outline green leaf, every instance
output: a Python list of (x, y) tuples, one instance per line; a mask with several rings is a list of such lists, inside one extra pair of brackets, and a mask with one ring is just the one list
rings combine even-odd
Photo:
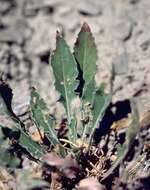
[(92, 111), (93, 119), (94, 128), (96, 128), (98, 124), (102, 119), (106, 110), (109, 105), (111, 101), (112, 96), (110, 95), (112, 94), (106, 95), (108, 94), (105, 94), (103, 85), (100, 86), (100, 87), (95, 90), (95, 95), (93, 97)]
[(112, 96), (110, 95), (112, 94), (105, 94), (103, 85), (101, 85), (101, 86), (97, 88), (95, 86), (95, 90), (93, 94), (92, 101), (92, 105), (90, 106), (92, 106), (91, 110), (92, 120), (90, 127), (87, 129), (87, 133), (90, 135), (89, 139), (89, 143), (92, 140), (94, 132), (96, 128), (101, 121), (105, 113), (105, 112), (111, 101)]
[(30, 100), (31, 114), (32, 118), (37, 126), (40, 130), (41, 131), (43, 131), (48, 138), (50, 142), (54, 145), (59, 144), (59, 140), (58, 139), (54, 127), (53, 129), (54, 124), (53, 119), (49, 114), (48, 111), (49, 111), (45, 102), (44, 101), (36, 91), (34, 88), (33, 88), (31, 92), (31, 102)]
[(97, 50), (96, 47), (91, 31), (89, 27), (86, 23), (84, 23), (78, 36), (74, 49), (74, 55), (79, 65), (81, 70), (83, 73), (83, 78), (85, 82), (84, 85), (82, 93), (83, 107), (83, 112), (87, 112), (84, 110), (85, 104), (86, 106), (88, 102), (89, 103), (91, 107), (91, 113), (89, 113), (89, 116), (92, 120), (92, 124), (85, 126), (85, 134), (87, 133), (91, 135), (91, 137), (93, 133), (98, 124), (101, 120), (105, 112), (105, 111), (111, 100), (111, 96), (105, 94), (104, 91), (103, 87), (101, 85), (98, 89), (96, 86), (95, 80), (94, 79), (96, 71)]
[(19, 167), (20, 161), (17, 157), (14, 156), (16, 155), (14, 155), (6, 149), (2, 149), (0, 148), (1, 153), (0, 156), (0, 165), (9, 167), (10, 168), (16, 168), (18, 165)]
[(82, 97), (82, 99), (84, 103), (84, 104), (88, 104), (88, 103), (92, 106), (93, 103), (96, 90), (95, 84), (96, 86), (94, 78), (87, 86), (87, 88), (84, 87), (84, 92), (82, 93), (84, 93)]
[(126, 134), (126, 141), (125, 143), (129, 146), (131, 145), (137, 134), (140, 128), (139, 119), (139, 114), (138, 109), (136, 103), (134, 99), (131, 99), (130, 101), (132, 112), (132, 121), (131, 126), (127, 129)]
[(84, 85), (82, 95), (85, 102), (87, 102), (91, 103), (92, 94), (94, 90), (95, 86), (95, 81), (94, 79), (96, 71), (97, 50), (96, 47), (91, 31), (87, 23), (84, 23), (82, 27), (80, 32), (79, 32), (77, 40), (75, 44), (74, 50), (74, 54), (75, 58), (77, 61), (83, 74), (83, 78), (85, 82)]
[(75, 97), (75, 93), (74, 91), (77, 86), (77, 79), (76, 81), (77, 73), (77, 65), (75, 61), (74, 57), (70, 51), (68, 46), (65, 41), (60, 35), (61, 34), (57, 33), (56, 45), (56, 49), (51, 57), (51, 63), (53, 70), (55, 78), (55, 84), (56, 88), (61, 94), (61, 99), (66, 109), (67, 113), (68, 120), (69, 126), (71, 122), (71, 103), (72, 101)]
[(32, 156), (37, 159), (41, 160), (45, 151), (44, 147), (43, 147), (33, 140), (32, 139), (29, 135), (22, 130), (22, 128), (16, 127), (17, 130), (18, 128), (20, 132), (19, 143), (19, 145), (27, 150), (30, 154)]
[(20, 160), (9, 152), (9, 151), (1, 149), (0, 160), (0, 165), (9, 167), (10, 168), (17, 168), (15, 167), (19, 166), (20, 162)]
[(1, 151), (0, 156), (0, 165), (2, 166), (6, 166), (11, 168), (15, 168), (15, 167), (19, 166), (20, 162), (20, 159), (17, 158), (10, 149), (11, 146), (8, 139), (6, 139), (2, 131), (2, 127), (0, 124), (0, 153)]
[(21, 147), (25, 148), (26, 151), (30, 153), (30, 155), (34, 157), (35, 158), (40, 160), (45, 152), (45, 151), (44, 147), (43, 147), (33, 140), (32, 139), (28, 134), (24, 132), (24, 131), (19, 125), (13, 126), (13, 128), (12, 129), (4, 126), (0, 125), (0, 129), (9, 129), (9, 134), (2, 134), (7, 137), (11, 140), (12, 137), (13, 139), (13, 135), (16, 131), (17, 132), (21, 135), (19, 135), (18, 143)]
[[(77, 138), (77, 122), (75, 118), (73, 120), (72, 118), (69, 128), (69, 139), (73, 142), (75, 142)], [(75, 117), (75, 116), (74, 115), (74, 117)]]

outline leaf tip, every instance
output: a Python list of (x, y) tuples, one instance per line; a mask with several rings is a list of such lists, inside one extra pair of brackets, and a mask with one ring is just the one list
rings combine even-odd
[(29, 89), (31, 89), (31, 91), (35, 91), (37, 89), (33, 86)]
[(82, 26), (82, 30), (86, 32), (91, 33), (91, 30), (89, 26), (85, 21)]
[(62, 35), (60, 31), (58, 29), (56, 32), (56, 40), (60, 40), (58, 39), (62, 38)]

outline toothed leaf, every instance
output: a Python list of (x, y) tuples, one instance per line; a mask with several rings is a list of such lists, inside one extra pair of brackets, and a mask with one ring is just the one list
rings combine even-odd
[(8, 139), (6, 139), (4, 133), (3, 135), (2, 127), (4, 126), (0, 125), (0, 152), (1, 150), (0, 159), (0, 164), (1, 166), (5, 166), (13, 168), (17, 167), (20, 163), (20, 160), (14, 155), (12, 151), (10, 151), (10, 144)]
[(77, 86), (77, 80), (76, 82), (77, 72), (77, 68), (75, 60), (68, 46), (63, 38), (57, 33), (56, 45), (56, 49), (51, 57), (51, 63), (55, 77), (55, 83), (56, 89), (60, 92), (61, 96), (61, 99), (66, 109), (68, 118), (68, 122), (70, 125), (71, 119), (71, 110), (70, 106), (72, 101), (75, 97), (75, 93), (74, 91)]
[(55, 145), (59, 143), (59, 141), (56, 134), (55, 129), (53, 127), (53, 118), (49, 115), (48, 111), (49, 111), (45, 102), (44, 101), (36, 91), (35, 89), (32, 89), (31, 94), (31, 99), (30, 103), (31, 109), (31, 114), (32, 118), (39, 129), (40, 131), (44, 132), (44, 133), (52, 144)]
[(45, 152), (44, 147), (43, 147), (33, 140), (32, 139), (29, 135), (22, 130), (22, 128), (19, 129), (19, 127), (16, 127), (16, 131), (18, 128), (20, 132), (19, 143), (19, 145), (27, 150), (27, 152), (29, 152), (31, 156), (32, 156), (37, 159), (41, 160), (43, 155)]
[(83, 73), (83, 78), (85, 82), (83, 87), (82, 96), (85, 101), (91, 103), (92, 93), (94, 91), (95, 85), (94, 86), (95, 82), (94, 77), (96, 72), (96, 68), (97, 52), (96, 46), (90, 29), (88, 25), (89, 24), (84, 23), (78, 36), (76, 43), (75, 42), (74, 53), (75, 59), (76, 59), (79, 65), (81, 70)]
[(23, 131), (23, 129), (18, 125), (12, 127), (14, 128), (10, 128), (0, 125), (1, 130), (2, 128), (3, 134), (3, 135), (11, 140), (13, 139), (17, 140), (18, 144), (22, 147), (32, 156), (37, 159), (41, 159), (43, 155), (45, 152), (44, 147), (43, 147), (37, 143), (33, 140), (32, 139), (28, 134)]

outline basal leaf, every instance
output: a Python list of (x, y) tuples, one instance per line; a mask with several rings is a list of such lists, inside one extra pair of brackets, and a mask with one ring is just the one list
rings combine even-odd
[[(97, 127), (98, 123), (102, 118), (105, 111), (111, 100), (111, 97), (107, 96), (104, 92), (104, 90), (101, 85), (101, 87), (97, 88), (96, 85), (94, 78), (95, 77), (96, 69), (97, 51), (93, 36), (89, 27), (86, 23), (84, 23), (78, 36), (74, 49), (74, 54), (75, 58), (77, 61), (83, 74), (84, 84), (82, 94), (83, 106), (87, 105), (88, 102), (91, 106), (92, 124), (87, 130), (86, 128), (86, 133), (92, 134), (94, 130)], [(91, 132), (92, 129), (92, 133)]]
[(102, 119), (107, 108), (111, 101), (111, 94), (105, 94), (103, 85), (102, 85), (98, 88), (95, 87), (95, 91), (93, 92), (91, 100), (92, 100), (91, 108), (90, 119), (91, 117), (91, 122), (89, 126), (88, 125), (88, 129), (86, 125), (86, 134), (90, 135), (90, 137), (88, 139), (90, 143), (91, 145), (91, 143), (95, 129), (96, 129), (97, 126), (98, 128), (99, 121), (100, 123)]
[(53, 127), (53, 118), (49, 115), (47, 106), (43, 99), (40, 96), (36, 91), (34, 88), (33, 88), (31, 92), (31, 99), (30, 103), (31, 109), (31, 115), (38, 128), (45, 133), (45, 134), (48, 138), (50, 142), (54, 145), (58, 144), (59, 142), (59, 141), (56, 134), (55, 129)]
[(61, 34), (57, 33), (56, 48), (56, 49), (51, 57), (51, 63), (53, 70), (55, 78), (55, 84), (56, 88), (61, 94), (61, 99), (66, 109), (67, 113), (68, 120), (69, 126), (71, 122), (71, 112), (70, 107), (71, 103), (75, 96), (75, 92), (74, 91), (77, 86), (77, 79), (76, 81), (77, 73), (77, 65), (75, 61), (74, 57), (70, 51), (68, 46), (65, 41), (60, 35)]
[[(71, 121), (69, 128), (69, 139), (73, 142), (75, 142), (77, 138), (77, 124), (76, 117), (75, 119), (74, 117)], [(73, 116), (75, 117), (75, 115)]]
[[(13, 128), (10, 128), (0, 125), (0, 129), (1, 128), (3, 132), (5, 137), (9, 138), (10, 140), (14, 139), (18, 141), (18, 144), (28, 152), (28, 153), (35, 158), (40, 160), (45, 152), (45, 148), (43, 147), (39, 144), (33, 140), (32, 139), (19, 125), (13, 126)], [(17, 138), (15, 137), (16, 135), (17, 137)]]
[(91, 31), (87, 23), (84, 23), (78, 36), (76, 43), (75, 42), (74, 53), (75, 59), (76, 59), (79, 65), (81, 70), (83, 73), (84, 85), (82, 95), (87, 103), (88, 100), (89, 102), (89, 97), (92, 97), (92, 91), (93, 93), (95, 86), (92, 84), (95, 84), (94, 77), (95, 77), (96, 69), (97, 51), (93, 36), (92, 35)]
[(13, 153), (6, 149), (2, 149), (1, 147), (0, 151), (1, 149), (0, 160), (0, 165), (2, 166), (6, 166), (10, 168), (16, 168), (18, 165), (19, 167), (20, 161), (21, 160), (14, 155), (13, 154)]
[(93, 97), (92, 111), (93, 119), (93, 124), (94, 126), (92, 127), (96, 128), (98, 124), (101, 120), (104, 114), (106, 109), (110, 103), (111, 101), (111, 94), (107, 95), (104, 91), (104, 88), (102, 84), (100, 87), (95, 90), (95, 93)]
[[(41, 160), (42, 157), (44, 153), (45, 152), (44, 147), (43, 147), (36, 142), (32, 140), (32, 138), (20, 128), (20, 134), (19, 141), (19, 145), (27, 150), (30, 154), (32, 156), (37, 159)], [(16, 129), (18, 129), (17, 126)]]
[(131, 125), (126, 132), (126, 143), (127, 145), (131, 145), (137, 134), (140, 128), (139, 121), (139, 115), (137, 107), (135, 100), (131, 99), (130, 101), (132, 112), (132, 121)]
[(5, 166), (13, 168), (17, 167), (20, 163), (20, 159), (19, 159), (14, 155), (12, 151), (10, 151), (10, 144), (8, 139), (6, 139), (2, 131), (2, 125), (0, 125), (0, 153), (1, 151), (0, 156), (0, 164), (1, 166)]
[(96, 89), (95, 84), (96, 86), (95, 81), (93, 78), (92, 82), (91, 80), (87, 86), (87, 88), (84, 87), (82, 98), (84, 104), (88, 104), (92, 105), (93, 103), (94, 98)]

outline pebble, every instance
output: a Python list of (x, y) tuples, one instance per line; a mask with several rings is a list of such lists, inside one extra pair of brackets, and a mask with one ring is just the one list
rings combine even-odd
[(77, 6), (79, 7), (77, 7), (80, 14), (88, 16), (97, 16), (102, 14), (102, 10), (100, 6), (96, 5), (95, 4), (91, 2), (87, 3), (87, 1), (83, 1)]

